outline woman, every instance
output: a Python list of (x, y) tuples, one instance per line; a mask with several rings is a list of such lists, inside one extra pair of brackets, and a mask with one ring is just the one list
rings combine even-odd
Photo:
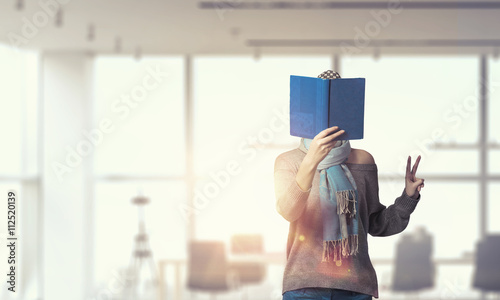
[(287, 247), (287, 260), (283, 281), (283, 299), (352, 299), (361, 300), (378, 298), (378, 287), (376, 275), (368, 254), (367, 234), (374, 236), (387, 236), (399, 233), (406, 228), (410, 216), (420, 199), (420, 191), (424, 184), (424, 179), (416, 178), (420, 155), (410, 171), (411, 158), (408, 157), (404, 191), (391, 206), (386, 207), (379, 202), (377, 168), (372, 156), (364, 150), (350, 148), (349, 141), (340, 140), (344, 131), (335, 126), (324, 130), (311, 139), (302, 139), (299, 148), (278, 155), (275, 164), (275, 186), (277, 211), (290, 223)]

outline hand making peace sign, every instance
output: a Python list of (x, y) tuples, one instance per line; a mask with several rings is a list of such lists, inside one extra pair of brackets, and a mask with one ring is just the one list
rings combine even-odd
[(405, 184), (405, 190), (407, 195), (415, 199), (419, 198), (419, 193), (422, 187), (423, 189), (424, 185), (424, 179), (420, 178), (417, 178), (416, 175), (417, 170), (421, 157), (420, 155), (419, 155), (413, 167), (410, 172), (411, 158), (409, 155), (408, 157), (406, 169)]

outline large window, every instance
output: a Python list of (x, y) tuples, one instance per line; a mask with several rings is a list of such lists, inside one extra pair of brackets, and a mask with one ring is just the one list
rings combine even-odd
[(146, 229), (155, 261), (185, 256), (186, 226), (177, 209), (178, 204), (186, 202), (185, 169), (184, 94), (184, 68), (183, 59), (179, 57), (150, 57), (137, 61), (130, 58), (102, 56), (95, 59), (95, 76), (94, 127), (104, 120), (111, 120), (115, 130), (105, 136), (102, 143), (97, 147), (94, 161), (95, 191), (95, 277), (98, 284), (105, 284), (112, 276), (112, 272), (127, 269), (132, 254), (136, 235), (139, 230), (139, 207), (133, 204), (131, 199), (138, 195), (148, 196), (151, 202), (143, 207)]

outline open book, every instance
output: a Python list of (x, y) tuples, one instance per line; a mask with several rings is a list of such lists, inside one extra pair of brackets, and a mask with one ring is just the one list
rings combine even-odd
[(346, 131), (339, 138), (343, 140), (363, 139), (364, 116), (365, 78), (349, 78), (327, 79), (291, 75), (290, 80), (290, 134), (293, 136), (302, 137), (311, 139), (321, 131), (329, 127), (336, 126)]

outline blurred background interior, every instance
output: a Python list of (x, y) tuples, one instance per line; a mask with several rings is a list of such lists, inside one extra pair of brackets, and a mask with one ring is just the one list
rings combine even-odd
[[(352, 141), (352, 146), (370, 151), (378, 165), (381, 203), (390, 205), (403, 190), (405, 157), (423, 155), (418, 175), (426, 179), (421, 200), (404, 234), (383, 238), (369, 238), (371, 257), (378, 275), (381, 299), (491, 299), (500, 291), (499, 220), (500, 204), (500, 105), (500, 1), (468, 1), (263, 1), (231, 0), (227, 1), (93, 0), (13, 0), (0, 2), (0, 194), (12, 189), (18, 192), (17, 212), (17, 293), (8, 292), (7, 276), (2, 275), (0, 299), (280, 299), (288, 224), (275, 210), (273, 174), (275, 156), (298, 146), (299, 139), (289, 135), (288, 112), (289, 75), (315, 76), (331, 68), (345, 77), (366, 77), (365, 139)], [(1, 268), (7, 272), (8, 247), (0, 247)], [(7, 225), (2, 222), (0, 237), (7, 242)], [(2, 221), (7, 214), (7, 205), (0, 205)]]

